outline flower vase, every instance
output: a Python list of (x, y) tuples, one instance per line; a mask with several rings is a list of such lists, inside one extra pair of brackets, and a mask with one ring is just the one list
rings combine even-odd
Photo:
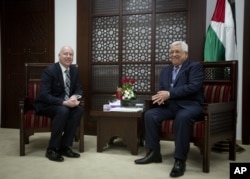
[(132, 107), (133, 105), (132, 100), (121, 100), (121, 106), (124, 107)]

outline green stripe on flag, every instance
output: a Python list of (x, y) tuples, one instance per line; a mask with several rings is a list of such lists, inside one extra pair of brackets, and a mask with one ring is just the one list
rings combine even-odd
[(225, 59), (225, 48), (223, 44), (219, 39), (213, 28), (212, 29), (211, 25), (210, 25), (207, 32), (205, 44), (204, 53), (204, 60), (209, 62), (224, 61)]

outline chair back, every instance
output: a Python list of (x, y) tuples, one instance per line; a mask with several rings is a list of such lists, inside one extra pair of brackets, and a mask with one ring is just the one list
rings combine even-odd
[(205, 102), (208, 103), (216, 103), (223, 102), (236, 101), (237, 97), (237, 74), (238, 64), (236, 60), (231, 60), (233, 61), (215, 62), (201, 62), (203, 63), (204, 71), (204, 88)]
[(43, 72), (48, 66), (52, 64), (53, 63), (25, 63), (25, 85), (26, 83), (25, 95), (31, 99), (33, 99), (35, 98), (37, 94), (39, 89), (40, 89), (40, 82), (41, 76)]
[[(25, 94), (28, 98), (29, 96), (30, 102), (28, 103), (32, 104), (38, 93), (40, 89), (40, 82), (41, 76), (43, 72), (48, 66), (54, 64), (52, 63), (25, 63), (25, 77), (26, 87)], [(77, 64), (73, 64), (77, 67), (79, 66)]]

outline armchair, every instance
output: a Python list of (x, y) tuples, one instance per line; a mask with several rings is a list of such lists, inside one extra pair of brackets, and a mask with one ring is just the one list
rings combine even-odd
[[(203, 172), (209, 173), (210, 163), (210, 153), (211, 149), (215, 143), (222, 141), (229, 141), (229, 160), (236, 160), (236, 130), (237, 108), (237, 85), (238, 63), (235, 59), (234, 61), (216, 62), (201, 62), (203, 63), (205, 79), (204, 84), (204, 88), (205, 102), (203, 105), (203, 111), (205, 118), (205, 120), (198, 121), (194, 123), (192, 137), (191, 141), (194, 145), (198, 147), (203, 157)], [(173, 131), (174, 121), (173, 119), (169, 119), (164, 121), (160, 130), (161, 140), (174, 140), (174, 135)], [(157, 106), (152, 104), (153, 101), (147, 100), (145, 105), (146, 109)]]
[[(19, 100), (20, 120), (20, 156), (24, 156), (25, 154), (25, 144), (29, 144), (29, 137), (35, 133), (42, 132), (50, 132), (51, 130), (51, 121), (52, 119), (46, 116), (41, 115), (37, 115), (34, 110), (32, 105), (37, 94), (38, 94), (40, 87), (40, 81), (41, 75), (43, 71), (46, 67), (50, 65), (50, 63), (25, 63), (25, 83), (26, 88), (25, 91), (26, 93), (24, 98)], [(84, 121), (82, 116), (82, 118), (76, 133), (75, 140), (79, 142), (79, 152), (83, 152), (84, 150)], [(80, 103), (81, 106), (85, 105), (83, 99)]]

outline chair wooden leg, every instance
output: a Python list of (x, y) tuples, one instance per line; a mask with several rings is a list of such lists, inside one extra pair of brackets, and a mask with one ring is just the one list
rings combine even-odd
[(208, 138), (209, 137), (205, 136), (203, 146), (202, 145), (203, 149), (202, 151), (203, 153), (203, 172), (208, 173), (209, 173), (210, 165), (210, 148)]
[(19, 132), (20, 136), (20, 156), (24, 156), (25, 154), (25, 136), (24, 132), (25, 134), (24, 129), (24, 117), (23, 110), (21, 107), (20, 113), (20, 117), (21, 115), (20, 120), (20, 128)]
[(84, 152), (84, 136), (82, 135), (80, 136), (79, 147), (79, 151), (80, 153)]
[(84, 124), (83, 126), (84, 122), (83, 119), (84, 121), (83, 117), (80, 122), (79, 129), (79, 151), (80, 153), (84, 152)]
[(204, 149), (203, 158), (203, 172), (208, 173), (209, 173), (209, 172), (210, 166), (209, 168), (210, 164), (210, 150), (206, 149)]
[(208, 173), (209, 173), (210, 167), (210, 148), (211, 150), (210, 143), (210, 139), (209, 124), (207, 118), (205, 120), (205, 125), (203, 129), (204, 133), (203, 150), (203, 172)]
[(24, 133), (23, 129), (20, 129), (20, 156), (25, 156), (25, 144), (24, 137)]
[(236, 140), (233, 139), (233, 140), (229, 142), (229, 160), (231, 160), (235, 161), (236, 159)]

